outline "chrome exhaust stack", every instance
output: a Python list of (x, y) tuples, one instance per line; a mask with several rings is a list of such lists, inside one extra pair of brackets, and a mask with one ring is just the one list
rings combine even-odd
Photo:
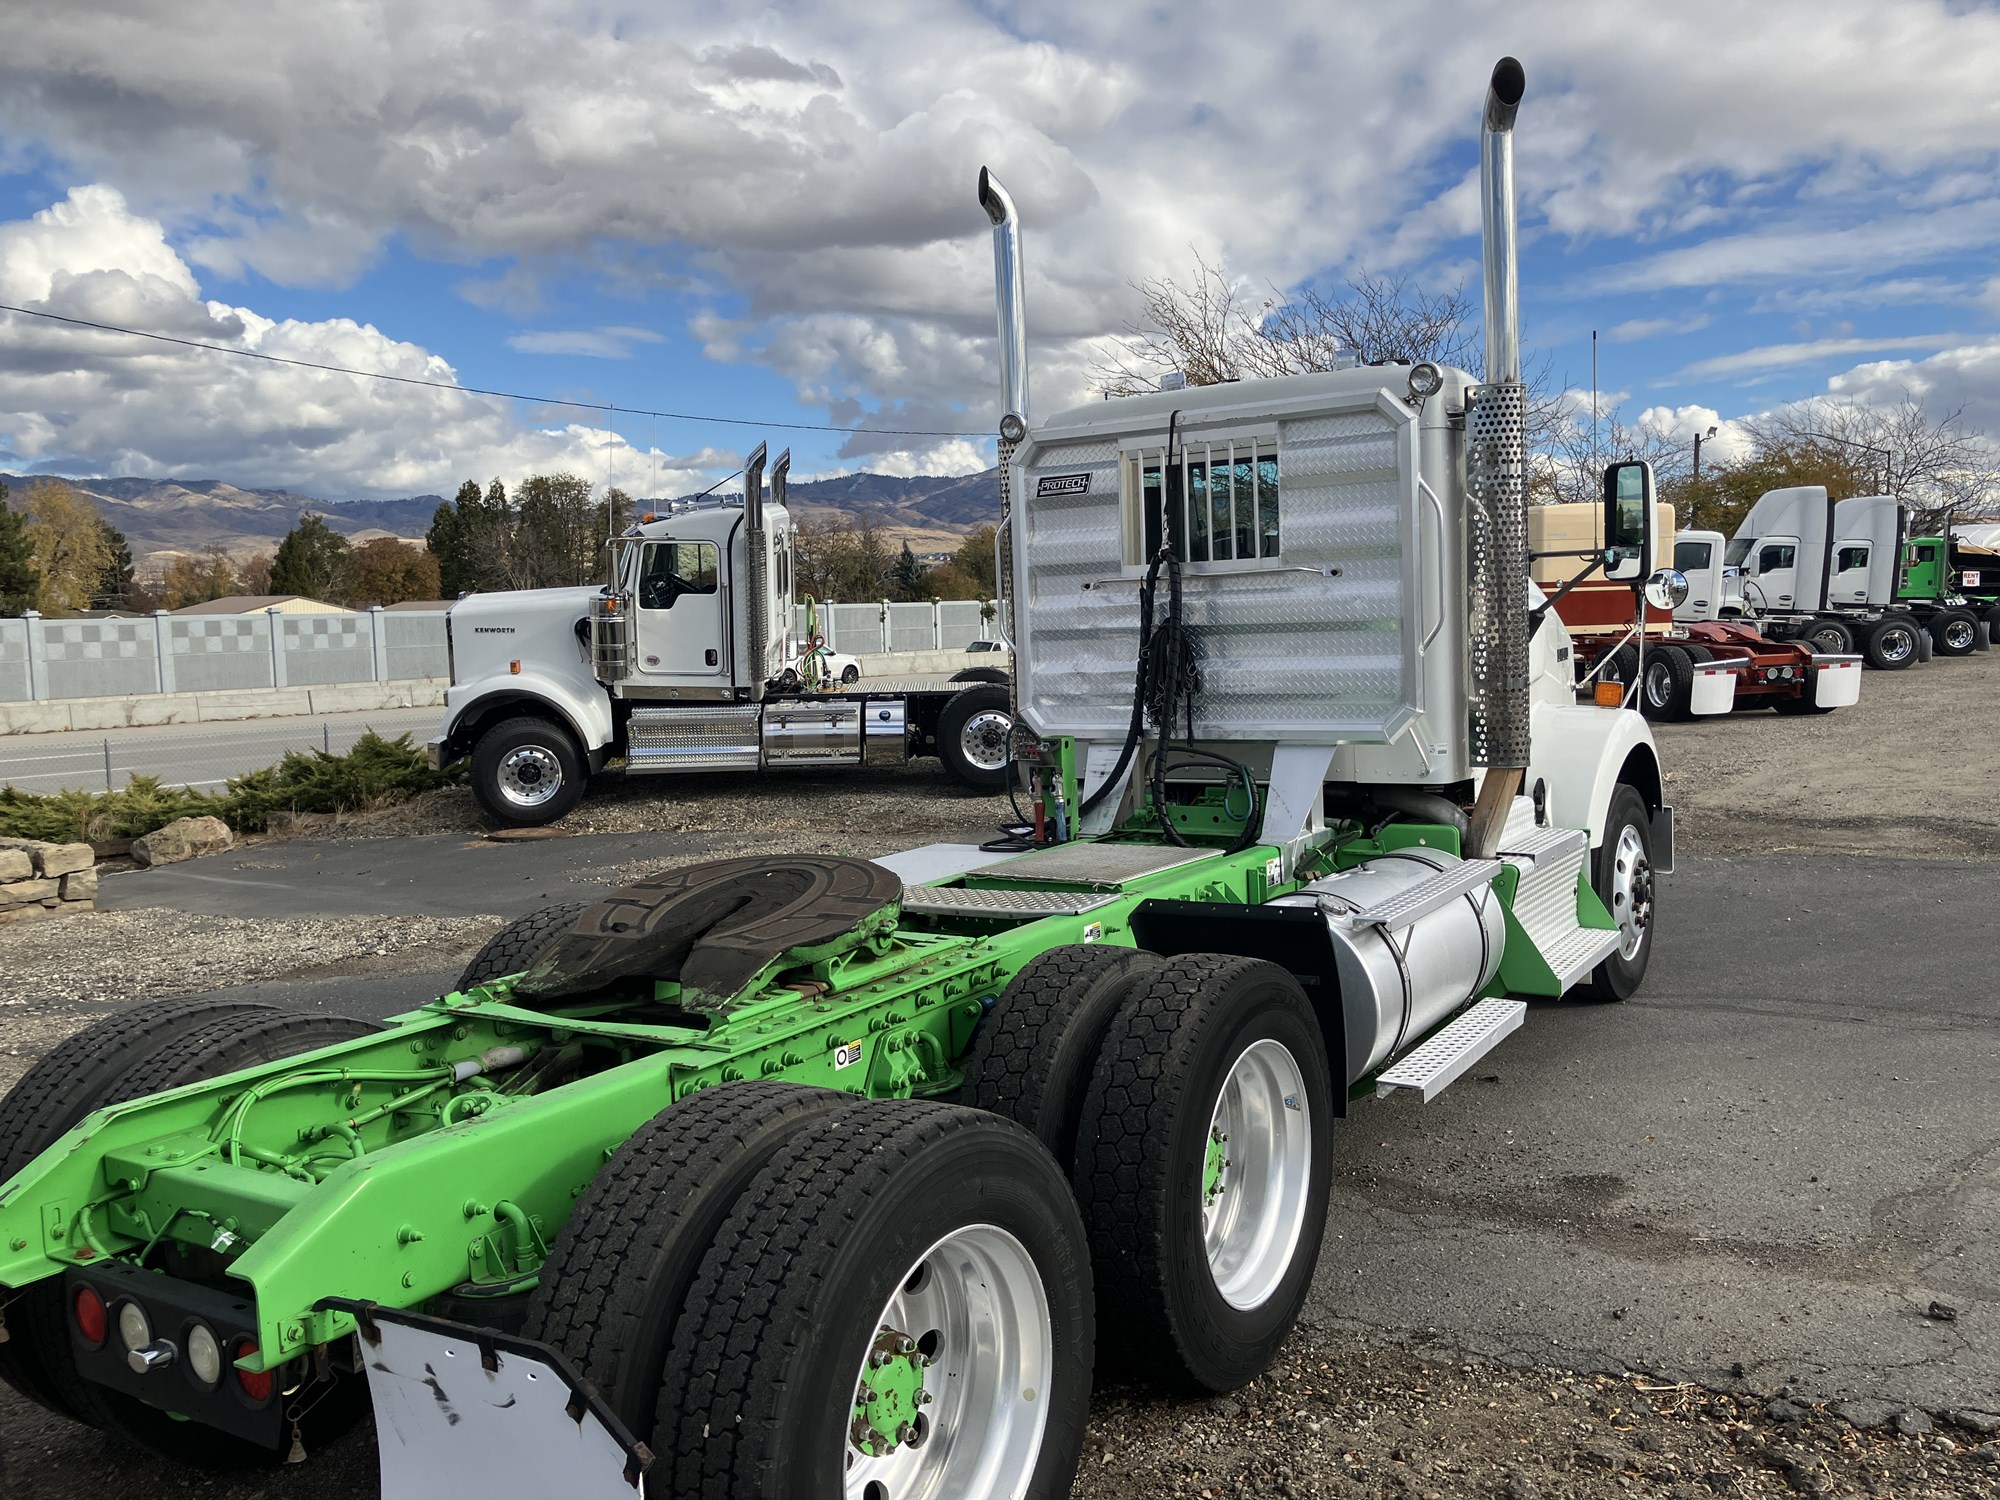
[(760, 442), (750, 455), (744, 467), (745, 544), (747, 571), (746, 643), (749, 669), (747, 692), (752, 701), (762, 701), (767, 683), (774, 674), (769, 670), (768, 655), (770, 604), (766, 558), (767, 542), (764, 517), (763, 482), (767, 445)]
[[(995, 534), (997, 602), (1004, 607), (1009, 599), (1013, 553), (1011, 538), (1011, 462), (1017, 447), (1026, 436), (1029, 419), (1029, 383), (1026, 350), (1025, 281), (1019, 230), (1019, 216), (1010, 195), (987, 167), (980, 168), (977, 197), (992, 226), (998, 335), (1002, 377), (1003, 414), (999, 425), (997, 455), (1001, 493), (1000, 519)], [(1018, 631), (1016, 622), (1003, 615), (999, 637), (1011, 648)], [(1019, 708), (1014, 697), (1018, 671), (1009, 674), (1010, 710)]]
[(1513, 128), (1525, 87), (1525, 71), (1516, 59), (1504, 56), (1493, 69), (1484, 108), (1481, 138), (1482, 251), (1484, 290), (1484, 384), (1473, 393), (1467, 414), (1466, 473), (1471, 545), (1468, 565), (1470, 689), (1468, 727), (1472, 763), (1487, 770), (1471, 818), (1467, 853), (1491, 858), (1531, 756), (1530, 732), (1527, 505), (1525, 461), (1525, 392), (1520, 373), (1516, 208), (1513, 178)]

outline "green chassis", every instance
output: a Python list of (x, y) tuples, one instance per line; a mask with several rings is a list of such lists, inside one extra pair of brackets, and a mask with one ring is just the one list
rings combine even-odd
[[(788, 956), (771, 965), (707, 1026), (635, 1022), (632, 1004), (530, 1010), (511, 1004), (508, 979), (448, 995), (390, 1022), (388, 1031), (94, 1113), (0, 1189), (0, 1287), (17, 1289), (75, 1266), (141, 1261), (156, 1242), (174, 1239), (224, 1254), (229, 1274), (254, 1290), (260, 1353), (239, 1362), (247, 1369), (270, 1368), (352, 1332), (352, 1317), (316, 1306), (331, 1295), (413, 1310), (468, 1283), (494, 1295), (528, 1288), (577, 1198), (618, 1145), (672, 1102), (725, 1080), (772, 1078), (878, 1097), (949, 1094), (982, 1011), (1030, 959), (1054, 946), (1091, 941), (1133, 945), (1132, 911), (1148, 899), (1255, 905), (1298, 886), (1267, 883), (1279, 851), (1256, 846), (1117, 884), (1120, 900), (1084, 914), (1019, 921), (901, 915), (847, 954), (803, 964)], [(604, 1059), (602, 1070), (539, 1094), (509, 1094), (505, 1076), (453, 1081), (452, 1067), (493, 1047), (582, 1047)], [(1336, 838), (1302, 861), (1301, 880), (1350, 866), (1389, 848), (1421, 843), (1458, 852), (1455, 829), (1398, 823), (1369, 838)], [(1509, 912), (1506, 954), (1490, 992), (1555, 994), (1556, 986)], [(1194, 838), (1227, 840), (1233, 821), (1214, 799), (1172, 812)], [(1578, 918), (1589, 927), (1614, 925), (1585, 879), (1579, 879)], [(1017, 886), (998, 871), (962, 877), (968, 885)], [(652, 1013), (673, 1001), (679, 986), (657, 983)], [(1493, 888), (1511, 906), (1513, 870), (1505, 870)]]

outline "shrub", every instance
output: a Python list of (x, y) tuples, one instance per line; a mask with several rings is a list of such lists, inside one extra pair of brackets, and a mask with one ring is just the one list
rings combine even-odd
[(334, 813), (354, 811), (395, 801), (453, 782), (459, 771), (431, 772), (424, 751), (406, 734), (387, 740), (370, 730), (347, 753), (287, 752), (279, 764), (232, 779), (221, 794), (164, 786), (155, 778), (136, 774), (122, 790), (102, 794), (73, 790), (43, 795), (0, 787), (0, 836), (32, 838), (56, 842), (137, 837), (182, 817), (206, 814), (220, 817), (238, 832), (263, 832), (272, 814), (284, 811)]

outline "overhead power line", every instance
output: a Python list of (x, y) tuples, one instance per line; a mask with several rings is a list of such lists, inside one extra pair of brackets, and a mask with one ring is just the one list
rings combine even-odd
[(285, 357), (246, 349), (102, 323), (0, 303), (0, 311), (78, 327), (275, 364), (463, 394), (472, 394), (589, 411), (645, 416), (688, 422), (722, 424), (768, 429), (902, 436), (981, 438), (989, 434), (949, 430), (902, 429), (740, 418), (628, 407), (606, 402), (588, 402), (477, 387)]

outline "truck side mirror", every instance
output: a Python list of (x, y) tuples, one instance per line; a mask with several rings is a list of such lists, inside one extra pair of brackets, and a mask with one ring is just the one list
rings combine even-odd
[(1604, 540), (1605, 576), (1610, 580), (1629, 581), (1646, 578), (1652, 570), (1652, 531), (1654, 516), (1654, 477), (1649, 463), (1630, 461), (1607, 466), (1604, 472)]
[(1647, 603), (1657, 610), (1672, 612), (1685, 602), (1691, 590), (1690, 583), (1684, 573), (1672, 568), (1665, 568), (1651, 574), (1646, 583), (1644, 591)]

